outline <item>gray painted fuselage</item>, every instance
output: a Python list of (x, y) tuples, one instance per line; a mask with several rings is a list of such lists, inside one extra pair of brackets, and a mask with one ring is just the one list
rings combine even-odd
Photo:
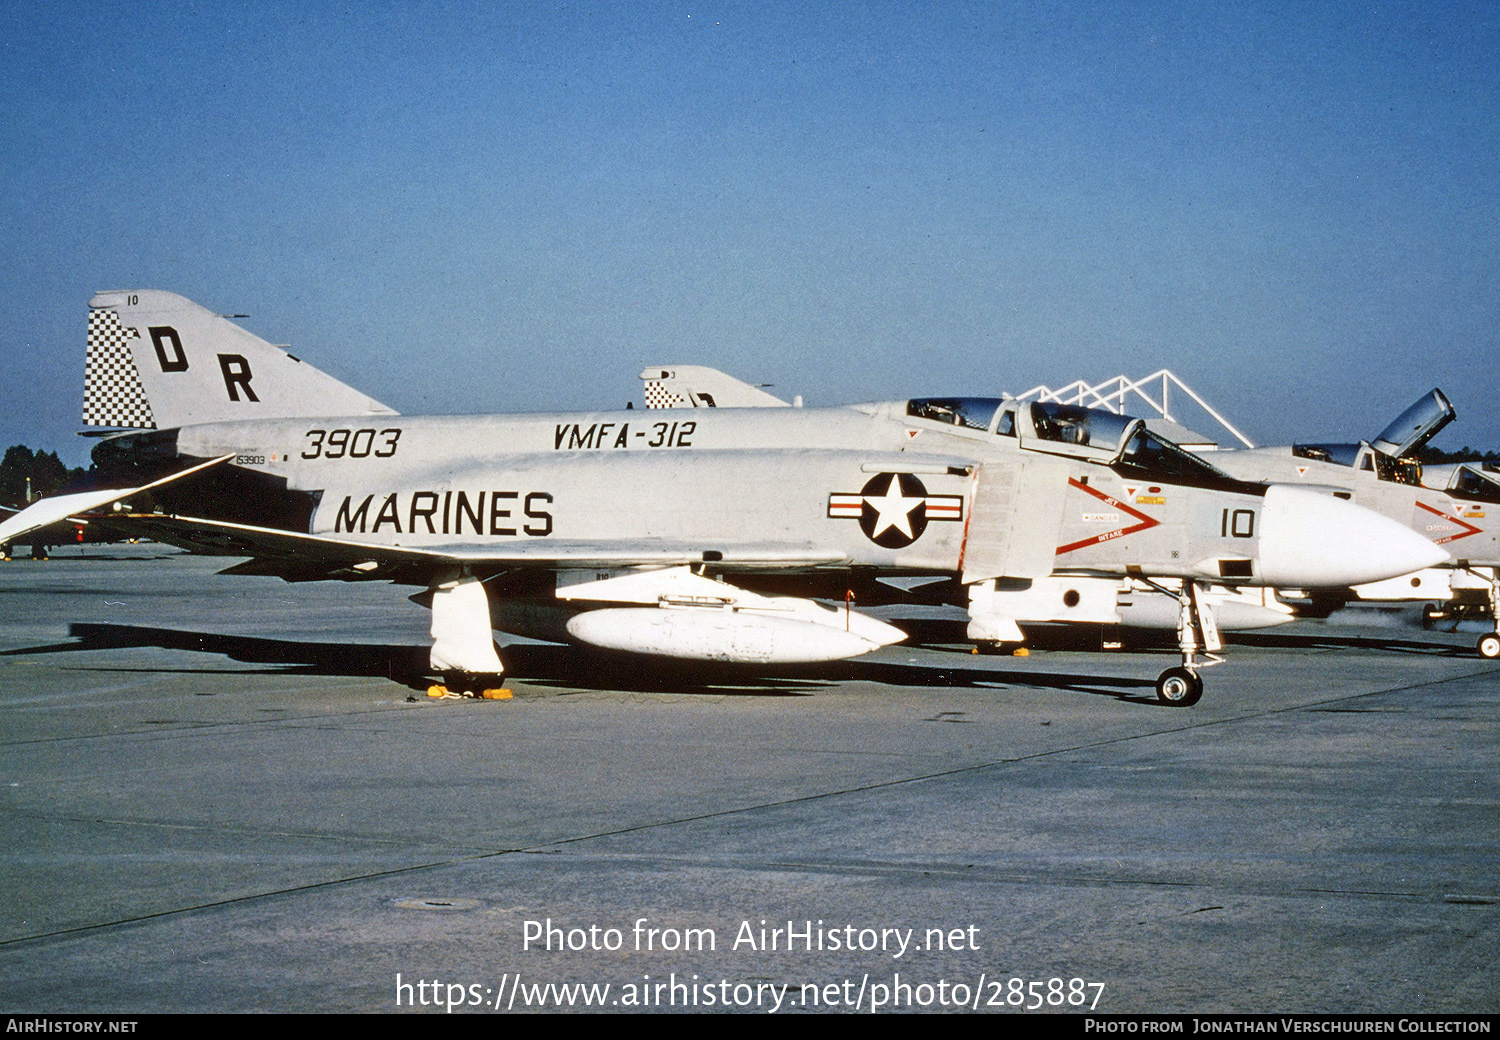
[[(176, 451), (195, 460), (233, 455), (226, 465), (285, 481), (286, 494), (315, 498), (307, 532), (377, 546), (541, 549), (544, 542), (696, 551), (731, 572), (735, 547), (761, 547), (795, 567), (870, 567), (884, 571), (962, 573), (975, 580), (973, 548), (988, 544), (987, 576), (1036, 577), (1058, 570), (1118, 574), (1134, 569), (1165, 576), (1222, 578), (1221, 560), (1241, 561), (1229, 577), (1253, 582), (1264, 489), (1189, 486), (1149, 475), (1120, 476), (1109, 465), (1020, 450), (1017, 439), (906, 415), (904, 402), (829, 409), (701, 409), (688, 414), (645, 411), (462, 417), (369, 416), (218, 423), (181, 428)], [(244, 523), (255, 523), (257, 503), (245, 502)]]

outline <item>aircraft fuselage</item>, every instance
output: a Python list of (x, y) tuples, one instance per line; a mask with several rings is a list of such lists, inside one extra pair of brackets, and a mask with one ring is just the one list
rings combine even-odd
[(1213, 456), (1214, 465), (1244, 479), (1337, 489), (1349, 493), (1355, 503), (1408, 526), (1445, 550), (1455, 559), (1477, 566), (1500, 565), (1500, 501), (1481, 499), (1421, 485), (1389, 459), (1376, 454), (1369, 446), (1361, 446), (1352, 466), (1299, 455), (1291, 446), (1219, 453)]
[[(1122, 575), (1135, 572), (1248, 585), (1287, 581), (1284, 563), (1266, 559), (1262, 534), (1294, 513), (1302, 528), (1306, 502), (1268, 506), (1267, 488), (1218, 476), (1192, 482), (1177, 475), (1022, 450), (1015, 438), (916, 417), (900, 402), (830, 409), (703, 409), (687, 415), (645, 411), (464, 417), (371, 416), (211, 423), (118, 438), (100, 446), (100, 467), (230, 456), (219, 469), (242, 477), (246, 491), (211, 471), (157, 493), (162, 510), (377, 545), (425, 548), (555, 542), (571, 545), (692, 547), (710, 570), (740, 570), (724, 554), (736, 547), (759, 546), (794, 569), (867, 568), (896, 573), (958, 573), (968, 582), (999, 576), (1026, 578), (1061, 572)], [(1345, 564), (1364, 574), (1356, 553)]]

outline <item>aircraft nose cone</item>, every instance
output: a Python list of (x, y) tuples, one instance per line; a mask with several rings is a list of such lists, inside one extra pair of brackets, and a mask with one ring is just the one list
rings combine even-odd
[(1346, 587), (1403, 575), (1445, 562), (1450, 555), (1423, 536), (1405, 526), (1351, 502), (1327, 494), (1287, 485), (1272, 485), (1266, 492), (1260, 536), (1258, 577), (1267, 585), (1305, 587)]

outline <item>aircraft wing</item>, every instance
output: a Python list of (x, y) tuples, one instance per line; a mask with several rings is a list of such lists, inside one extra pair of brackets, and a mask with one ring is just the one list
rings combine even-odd
[(385, 580), (428, 583), (435, 572), (459, 567), (481, 572), (529, 568), (548, 570), (577, 568), (711, 564), (715, 570), (735, 572), (812, 569), (848, 563), (846, 553), (791, 543), (736, 544), (723, 546), (674, 544), (651, 539), (599, 543), (550, 539), (525, 540), (506, 545), (451, 545), (435, 548), (384, 545), (183, 516), (156, 514), (115, 515), (105, 518), (105, 522), (200, 554), (251, 557), (248, 561), (230, 568), (226, 573), (271, 575), (293, 580)]
[(224, 455), (187, 468), (163, 478), (137, 487), (103, 489), (52, 496), (38, 501), (0, 522), (0, 544), (6, 543), (47, 526), (105, 506), (124, 498), (167, 484), (221, 463), (234, 456)]

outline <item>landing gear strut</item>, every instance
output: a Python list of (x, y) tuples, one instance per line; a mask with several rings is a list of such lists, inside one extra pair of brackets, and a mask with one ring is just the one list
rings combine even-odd
[(1476, 645), (1477, 652), (1484, 658), (1493, 659), (1500, 657), (1500, 568), (1490, 568), (1488, 595), (1489, 605), (1494, 631), (1481, 636)]
[(1163, 671), (1157, 679), (1156, 688), (1158, 699), (1164, 706), (1187, 707), (1198, 703), (1203, 691), (1203, 682), (1198, 670), (1223, 662), (1218, 652), (1222, 647), (1216, 620), (1206, 598), (1207, 587), (1191, 581), (1184, 581), (1177, 595), (1179, 606), (1178, 634), (1182, 665)]
[(494, 645), (488, 600), (482, 582), (465, 574), (432, 587), (431, 630), (433, 644), (430, 654), (430, 668), (442, 675), (443, 684), (429, 688), (429, 697), (444, 697), (448, 695), (475, 696), (487, 699), (509, 699), (510, 691), (502, 688), (503, 668)]

